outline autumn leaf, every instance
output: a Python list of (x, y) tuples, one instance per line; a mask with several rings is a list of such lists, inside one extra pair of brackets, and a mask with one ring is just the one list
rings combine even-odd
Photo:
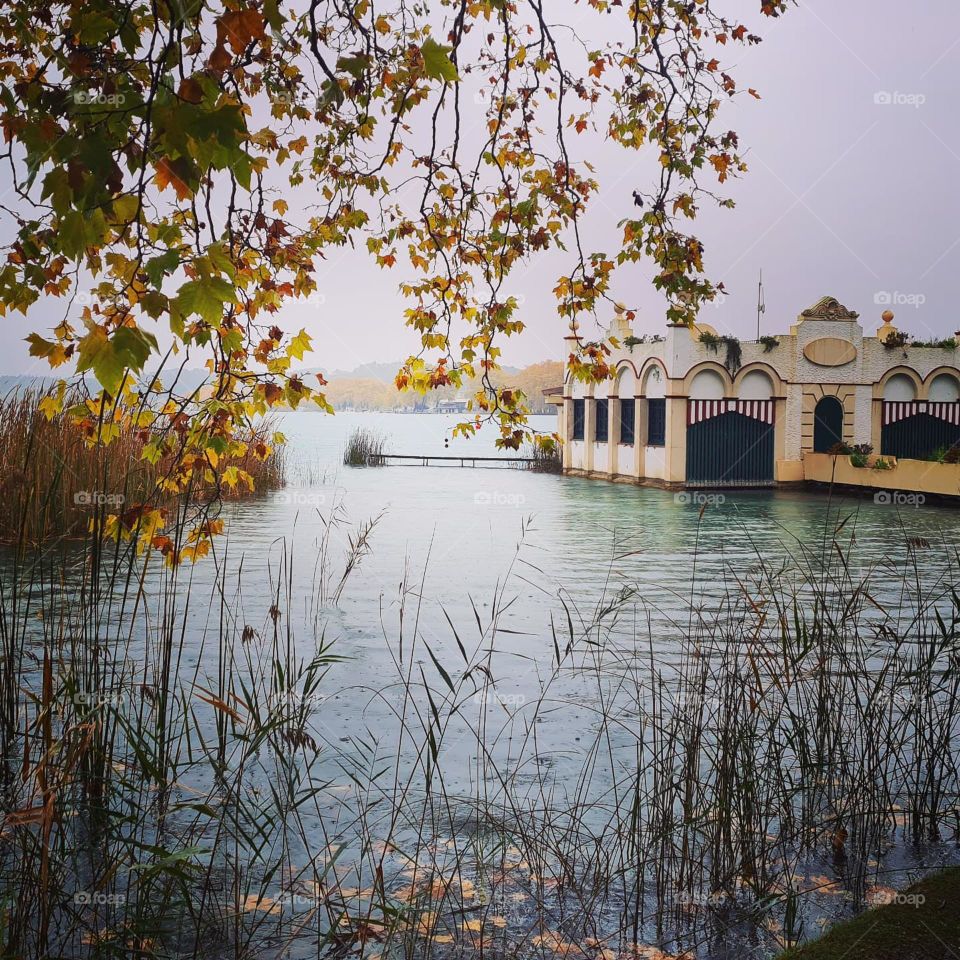
[(248, 8), (238, 11), (229, 11), (223, 14), (217, 21), (217, 31), (218, 41), (228, 43), (235, 55), (240, 55), (253, 40), (262, 40), (265, 35), (265, 23), (263, 17), (259, 11), (253, 8)]
[(25, 339), (30, 344), (29, 355), (36, 357), (47, 359), (52, 367), (59, 366), (67, 360), (62, 344), (45, 340), (36, 333), (32, 333)]
[(110, 337), (101, 325), (91, 324), (86, 335), (79, 343), (77, 372), (82, 373), (91, 370), (105, 390), (112, 395), (116, 394), (128, 369), (138, 372), (142, 369), (151, 352), (157, 349), (157, 341), (154, 335), (134, 327), (121, 327)]
[(178, 96), (182, 99), (193, 104), (198, 104), (202, 102), (203, 98), (203, 91), (199, 82), (194, 77), (186, 77), (180, 84), (178, 91)]
[(225, 44), (219, 42), (214, 48), (208, 61), (208, 65), (210, 69), (218, 73), (222, 73), (230, 67), (232, 63), (232, 58)]
[(192, 196), (193, 192), (186, 179), (189, 169), (189, 163), (182, 158), (171, 160), (165, 157), (160, 160), (156, 166), (155, 181), (159, 189), (164, 189), (168, 186), (173, 186), (178, 200), (187, 200)]
[(176, 299), (177, 307), (186, 315), (197, 314), (209, 323), (216, 323), (221, 319), (225, 303), (233, 303), (236, 298), (233, 286), (225, 279), (218, 277), (203, 277), (186, 283), (180, 287)]

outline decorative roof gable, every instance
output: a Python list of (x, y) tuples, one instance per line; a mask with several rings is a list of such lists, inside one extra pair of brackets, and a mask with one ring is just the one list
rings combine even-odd
[(814, 305), (804, 310), (800, 315), (803, 320), (815, 319), (820, 320), (855, 320), (860, 316), (857, 312), (849, 310), (835, 298), (827, 296), (822, 298)]

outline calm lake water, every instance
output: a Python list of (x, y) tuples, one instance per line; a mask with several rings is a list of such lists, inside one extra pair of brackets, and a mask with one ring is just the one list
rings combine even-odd
[[(960, 511), (941, 505), (899, 508), (859, 498), (780, 490), (720, 491), (723, 500), (706, 506), (669, 491), (499, 467), (481, 468), (402, 466), (351, 468), (341, 464), (346, 437), (359, 425), (387, 436), (387, 452), (497, 456), (492, 429), (470, 440), (449, 438), (457, 416), (289, 413), (279, 424), (290, 444), (292, 481), (288, 489), (228, 507), (228, 566), (243, 565), (241, 615), (256, 628), (263, 628), (285, 551), (292, 557), (291, 619), (301, 654), (308, 655), (318, 626), (347, 662), (334, 668), (330, 680), (343, 688), (322, 710), (322, 726), (334, 745), (360, 721), (389, 722), (371, 703), (372, 693), (397, 675), (402, 591), (416, 599), (417, 628), (435, 656), (453, 674), (460, 658), (454, 634), (491, 644), (480, 632), (496, 609), (499, 629), (492, 645), (498, 658), (497, 689), (505, 697), (534, 696), (554, 653), (553, 630), (588, 633), (600, 607), (627, 589), (633, 594), (627, 612), (612, 628), (621, 664), (632, 651), (668, 669), (696, 617), (709, 620), (725, 592), (761, 582), (774, 571), (788, 581), (799, 568), (811, 566), (840, 525), (840, 541), (848, 546), (851, 576), (858, 579), (879, 568), (875, 590), (882, 601), (885, 581), (893, 583), (916, 561), (931, 584), (943, 576), (946, 555), (960, 546)], [(334, 580), (338, 579), (349, 536), (368, 519), (380, 517), (370, 536), (371, 550), (350, 577), (338, 604), (321, 602), (318, 567), (326, 522), (335, 511), (344, 518), (326, 547)], [(540, 430), (555, 430), (555, 418), (539, 416), (532, 424)], [(211, 578), (210, 567), (200, 564), (193, 575), (199, 585)], [(918, 537), (932, 546), (920, 556), (909, 547)], [(428, 654), (420, 648), (416, 657), (435, 676)], [(570, 678), (569, 697), (589, 696)], [(209, 611), (195, 611), (196, 622), (209, 624)], [(589, 726), (589, 711), (578, 719)]]
[[(677, 634), (669, 623), (678, 616), (684, 629), (690, 606), (718, 595), (737, 578), (751, 579), (764, 564), (796, 566), (808, 554), (818, 554), (842, 523), (841, 541), (850, 543), (851, 571), (862, 576), (876, 566), (899, 568), (912, 562), (911, 541), (921, 537), (934, 547), (919, 560), (929, 577), (937, 577), (940, 556), (960, 545), (960, 510), (938, 504), (902, 507), (874, 503), (872, 498), (777, 490), (705, 491), (717, 503), (654, 488), (533, 473), (519, 469), (401, 466), (350, 468), (340, 464), (346, 439), (357, 426), (371, 427), (387, 437), (387, 452), (496, 456), (493, 429), (471, 439), (449, 440), (457, 416), (293, 413), (283, 416), (280, 428), (289, 439), (292, 481), (287, 490), (229, 507), (231, 558), (242, 554), (248, 575), (276, 560), (281, 541), (293, 546), (303, 579), (309, 580), (325, 520), (334, 508), (342, 508), (352, 526), (379, 515), (371, 540), (372, 551), (351, 578), (338, 608), (327, 611), (350, 653), (360, 654), (372, 628), (379, 634), (381, 613), (389, 610), (405, 573), (423, 586), (427, 623), (447, 623), (440, 610), (473, 621), (470, 598), (480, 610), (489, 607), (495, 592), (509, 582), (511, 625), (530, 633), (512, 642), (518, 652), (535, 656), (545, 642), (550, 613), (556, 611), (559, 596), (585, 613), (602, 598), (629, 584), (656, 628), (650, 637), (658, 652), (669, 658)], [(555, 417), (536, 417), (533, 427), (553, 431)], [(348, 530), (345, 525), (334, 539), (343, 547)]]
[[(329, 691), (313, 727), (326, 750), (323, 766), (334, 784), (330, 810), (336, 810), (336, 789), (349, 790), (349, 773), (362, 745), (392, 743), (409, 655), (430, 684), (442, 689), (437, 662), (455, 679), (464, 663), (457, 644), (488, 650), (498, 698), (509, 713), (540, 697), (552, 667), (556, 637), (596, 638), (610, 675), (671, 670), (693, 628), (714, 618), (725, 592), (756, 588), (772, 576), (788, 583), (816, 565), (838, 530), (853, 580), (872, 575), (876, 600), (907, 610), (911, 602), (900, 590), (903, 573), (916, 565), (926, 584), (943, 583), (947, 555), (960, 546), (960, 511), (938, 504), (899, 508), (873, 499), (799, 491), (715, 491), (710, 503), (659, 489), (535, 473), (506, 467), (478, 468), (402, 466), (351, 469), (340, 464), (346, 439), (358, 425), (384, 433), (387, 452), (497, 456), (492, 429), (470, 440), (450, 439), (457, 416), (289, 413), (281, 419), (291, 450), (291, 485), (284, 492), (230, 506), (229, 551), (234, 563), (243, 555), (244, 616), (265, 629), (264, 599), (256, 585), (277, 577), (284, 548), (293, 554), (293, 617), (304, 657), (316, 633), (302, 626), (312, 620), (347, 661), (335, 666), (325, 683)], [(556, 801), (575, 793), (585, 745), (597, 729), (598, 684), (574, 670), (550, 681), (549, 712), (541, 717), (530, 789), (548, 772)], [(343, 510), (345, 522), (330, 539), (331, 568), (336, 570), (350, 532), (369, 518), (380, 517), (371, 535), (371, 551), (350, 578), (338, 604), (317, 604), (317, 557), (330, 513)], [(470, 794), (482, 777), (468, 722), (453, 728), (463, 748), (445, 751), (445, 790)], [(616, 597), (630, 595), (621, 614), (607, 617), (603, 641), (594, 623)], [(905, 859), (916, 868), (942, 862), (944, 851), (914, 851)], [(498, 742), (498, 762), (513, 756), (513, 727)], [(636, 742), (626, 725), (619, 746), (628, 765)], [(555, 418), (541, 416), (532, 423), (540, 430), (555, 430)], [(707, 951), (703, 956), (738, 956), (737, 947)], [(407, 601), (401, 645), (401, 599)]]

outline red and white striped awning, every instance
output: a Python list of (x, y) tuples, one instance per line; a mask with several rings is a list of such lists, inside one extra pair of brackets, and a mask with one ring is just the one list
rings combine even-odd
[(960, 401), (942, 402), (916, 400), (912, 401), (883, 401), (883, 425), (891, 424), (921, 413), (943, 420), (955, 425), (960, 425)]
[(746, 400), (738, 399), (704, 400), (688, 399), (687, 422), (689, 426), (723, 414), (734, 412), (770, 424), (774, 424), (775, 414), (775, 400)]

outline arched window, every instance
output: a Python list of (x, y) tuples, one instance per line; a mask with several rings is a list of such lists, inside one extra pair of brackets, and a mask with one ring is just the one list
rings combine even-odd
[(573, 411), (572, 440), (581, 442), (584, 438), (585, 412), (585, 400), (581, 398), (573, 399)]
[(651, 367), (644, 380), (644, 392), (646, 407), (647, 446), (658, 447), (664, 446), (665, 442), (666, 408), (665, 404), (666, 380), (661, 368), (655, 365)]
[(633, 445), (635, 437), (635, 421), (636, 411), (635, 396), (637, 389), (637, 381), (635, 371), (629, 364), (618, 370), (617, 387), (617, 395), (619, 399), (619, 435), (618, 442), (622, 445)]
[(595, 427), (595, 442), (600, 443), (605, 443), (608, 441), (609, 427), (609, 401), (605, 398), (600, 398), (595, 400), (595, 414), (596, 418)]
[(707, 400), (716, 400), (723, 399), (725, 394), (724, 381), (718, 373), (712, 370), (703, 370), (696, 374), (691, 383), (689, 395), (690, 399)]
[(955, 402), (960, 400), (960, 382), (957, 378), (950, 374), (945, 373), (937, 376), (931, 381), (929, 392), (929, 400), (936, 402)]
[(905, 374), (900, 373), (891, 377), (885, 384), (883, 398), (887, 401), (911, 401), (916, 399), (916, 389), (913, 380)]
[(815, 409), (814, 430), (814, 452), (829, 452), (832, 447), (843, 442), (843, 406), (838, 398), (831, 396), (824, 396), (817, 404)]
[(748, 400), (769, 400), (774, 394), (774, 386), (770, 377), (761, 370), (752, 370), (745, 374), (739, 386), (738, 398)]

